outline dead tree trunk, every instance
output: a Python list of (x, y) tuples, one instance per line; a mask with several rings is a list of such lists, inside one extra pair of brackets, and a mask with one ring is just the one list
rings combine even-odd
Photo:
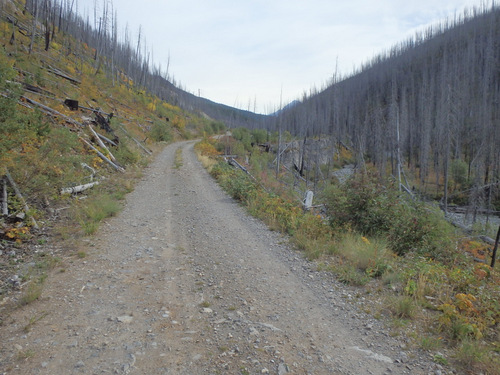
[(74, 194), (82, 192), (99, 184), (99, 181), (95, 181), (90, 183), (89, 183), (72, 187), (68, 188), (62, 188), (60, 193), (63, 194)]
[(116, 159), (112, 153), (109, 150), (100, 138), (98, 134), (95, 131), (90, 124), (88, 126), (95, 138), (97, 143), (108, 153), (110, 159), (114, 162), (116, 161)]
[(491, 264), (491, 268), (494, 268), (496, 260), (496, 257), (498, 246), (500, 239), (500, 225), (499, 227), (496, 238), (495, 245), (493, 250)]
[(10, 174), (8, 170), (6, 172), (6, 176), (13, 189), (17, 197), (18, 197), (22, 204), (26, 214), (27, 215), (29, 216), (32, 222), (32, 226), (36, 229), (40, 229), (34, 217), (29, 214), (29, 208), (26, 202), (17, 185)]
[(7, 182), (6, 178), (2, 178), (2, 215), (7, 216), (8, 214), (8, 203), (7, 186)]
[(119, 129), (123, 131), (126, 135), (136, 143), (138, 147), (142, 150), (148, 155), (152, 155), (152, 151), (148, 150), (145, 146), (142, 145), (140, 141), (139, 141), (135, 138), (122, 126), (120, 126)]
[(124, 168), (118, 165), (113, 162), (107, 157), (103, 154), (95, 147), (82, 137), (79, 137), (88, 147), (95, 151), (100, 158), (111, 166), (116, 170), (123, 173), (125, 170)]

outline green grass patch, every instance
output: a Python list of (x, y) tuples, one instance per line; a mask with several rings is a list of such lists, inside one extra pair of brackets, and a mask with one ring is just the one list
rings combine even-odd
[(404, 296), (390, 296), (387, 301), (387, 307), (392, 314), (396, 317), (402, 319), (411, 319), (415, 318), (417, 310), (417, 305), (414, 299), (409, 296), (402, 295)]
[(179, 169), (182, 167), (183, 163), (182, 152), (182, 148), (179, 147), (176, 151), (175, 154), (174, 163), (174, 167), (175, 169)]
[(41, 295), (43, 288), (42, 282), (41, 280), (37, 280), (30, 283), (23, 292), (21, 296), (18, 301), (19, 306), (24, 306), (29, 304), (33, 302), (38, 299)]
[(23, 331), (26, 333), (30, 332), (33, 326), (38, 322), (47, 316), (48, 314), (47, 312), (43, 312), (42, 314), (38, 316), (34, 316), (30, 318), (28, 323), (23, 327)]
[(95, 233), (99, 227), (100, 222), (105, 219), (116, 215), (122, 208), (121, 204), (112, 196), (110, 194), (104, 193), (104, 194), (93, 197), (86, 201), (79, 211), (80, 218), (79, 221), (85, 235), (91, 235)]

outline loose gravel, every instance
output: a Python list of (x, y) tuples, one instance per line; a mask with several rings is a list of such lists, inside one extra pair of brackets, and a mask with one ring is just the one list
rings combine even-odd
[[(269, 230), (260, 222), (250, 216), (218, 187), (196, 159), (191, 141), (169, 145), (146, 170), (142, 180), (128, 197), (126, 207), (118, 216), (107, 221), (97, 235), (80, 246), (89, 255), (82, 259), (66, 260), (66, 271), (52, 274), (40, 299), (12, 313), (0, 328), (0, 374), (341, 374), (445, 374), (444, 370), (430, 359), (429, 354), (412, 349), (403, 338), (394, 338), (382, 323), (362, 311), (363, 298), (355, 297), (354, 291), (337, 282), (331, 274), (319, 270), (289, 246), (285, 237)], [(182, 152), (182, 167), (175, 167), (175, 151), (180, 148)]]

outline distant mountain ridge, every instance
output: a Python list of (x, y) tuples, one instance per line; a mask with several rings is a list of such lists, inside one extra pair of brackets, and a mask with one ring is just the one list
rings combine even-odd
[(269, 115), (271, 116), (277, 116), (284, 112), (293, 108), (301, 103), (299, 100), (293, 100), (282, 108), (276, 111)]

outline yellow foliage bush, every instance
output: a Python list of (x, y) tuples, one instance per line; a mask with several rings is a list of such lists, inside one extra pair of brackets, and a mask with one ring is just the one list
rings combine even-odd
[(197, 143), (195, 147), (202, 155), (207, 156), (214, 156), (218, 154), (220, 154), (219, 153), (213, 144), (212, 144), (206, 139), (205, 139), (198, 143)]
[(172, 121), (173, 126), (179, 130), (183, 130), (185, 128), (186, 124), (186, 123), (185, 119), (180, 117), (181, 116), (175, 116), (173, 120)]
[(163, 101), (162, 104), (165, 109), (172, 111), (180, 111), (180, 108), (169, 103)]
[(155, 101), (153, 101), (147, 104), (147, 109), (152, 112), (156, 111), (156, 106)]
[(29, 233), (29, 228), (25, 226), (18, 228), (12, 228), (6, 231), (5, 236), (10, 239), (13, 240), (20, 240), (26, 238), (26, 237)]
[(50, 47), (57, 51), (58, 51), (63, 47), (60, 44), (54, 41), (53, 40), (50, 44)]

